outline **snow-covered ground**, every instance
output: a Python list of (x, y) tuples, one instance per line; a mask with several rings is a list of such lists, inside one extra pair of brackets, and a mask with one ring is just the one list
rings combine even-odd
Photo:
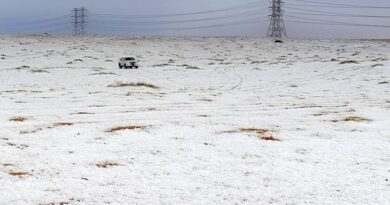
[[(88, 37), (84, 38), (24, 36), (2, 36), (0, 40), (0, 204), (203, 204), (390, 204), (390, 41), (338, 40), (288, 40), (281, 44), (275, 44), (270, 39), (252, 38), (162, 38)], [(118, 70), (117, 60), (123, 56), (136, 56), (141, 67), (137, 70)]]

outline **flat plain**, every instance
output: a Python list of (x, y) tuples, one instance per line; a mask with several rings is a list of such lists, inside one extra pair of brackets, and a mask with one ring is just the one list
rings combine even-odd
[[(269, 39), (232, 37), (211, 38), (191, 37), (82, 37), (78, 38), (54, 36), (0, 36), (0, 204), (229, 204), (388, 204), (390, 200), (390, 42), (383, 40), (287, 40), (280, 44)], [(140, 69), (118, 69), (118, 59), (123, 56), (134, 56), (139, 62)]]

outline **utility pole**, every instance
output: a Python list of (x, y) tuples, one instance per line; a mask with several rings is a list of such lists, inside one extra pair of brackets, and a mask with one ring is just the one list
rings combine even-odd
[(85, 12), (86, 14), (86, 9), (83, 7), (81, 7), (81, 35), (85, 35), (85, 26), (86, 22), (85, 19), (86, 15)]
[(86, 13), (87, 10), (83, 7), (79, 8), (74, 8), (73, 11), (73, 22), (72, 20), (73, 28), (73, 35), (76, 36), (85, 35), (86, 25), (86, 20), (85, 20), (87, 16)]
[(74, 20), (73, 21), (73, 36), (78, 36), (79, 34), (79, 30), (78, 25), (79, 27), (78, 19), (79, 21), (78, 12), (78, 8), (74, 8), (73, 11), (73, 16), (72, 16)]
[(270, 19), (270, 23), (267, 34), (268, 37), (274, 37), (276, 38), (287, 37), (287, 35), (284, 22), (283, 19), (283, 12), (282, 5), (285, 3), (281, 0), (272, 0), (272, 5), (270, 8), (271, 12)]

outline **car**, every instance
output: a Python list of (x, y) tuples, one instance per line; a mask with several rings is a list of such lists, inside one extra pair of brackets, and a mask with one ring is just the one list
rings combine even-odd
[(139, 67), (134, 57), (123, 57), (119, 59), (119, 63), (118, 64), (120, 69), (125, 68), (125, 69), (128, 68), (137, 68)]

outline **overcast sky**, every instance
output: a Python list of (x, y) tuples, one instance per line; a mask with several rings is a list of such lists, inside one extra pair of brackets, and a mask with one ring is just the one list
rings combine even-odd
[[(194, 36), (213, 35), (233, 36), (237, 35), (250, 36), (265, 36), (268, 28), (269, 20), (267, 16), (269, 12), (267, 7), (270, 5), (268, 0), (130, 0), (0, 0), (0, 33), (35, 33), (46, 32), (71, 34), (71, 10), (75, 7), (85, 6), (89, 13), (87, 32), (91, 34), (170, 35), (190, 35)], [(353, 23), (358, 24), (390, 25), (390, 18), (344, 17), (337, 16), (330, 17), (323, 16), (303, 15), (298, 13), (308, 13), (312, 10), (364, 15), (390, 16), (390, 0), (310, 0), (319, 2), (332, 3), (339, 3), (388, 7), (387, 9), (367, 9), (327, 7), (313, 7), (311, 3), (294, 0), (285, 0), (285, 16), (287, 33), (290, 37), (335, 38), (390, 38), (390, 28), (352, 26), (304, 24), (290, 21), (310, 21), (304, 18), (313, 18), (323, 20)], [(152, 18), (150, 15), (183, 14), (193, 12), (201, 12), (200, 14), (163, 17), (156, 16)], [(147, 15), (147, 17), (137, 18), (125, 15)], [(291, 7), (309, 10), (303, 11), (291, 9)], [(257, 2), (248, 6), (248, 2)], [(225, 11), (214, 11), (229, 8)]]

